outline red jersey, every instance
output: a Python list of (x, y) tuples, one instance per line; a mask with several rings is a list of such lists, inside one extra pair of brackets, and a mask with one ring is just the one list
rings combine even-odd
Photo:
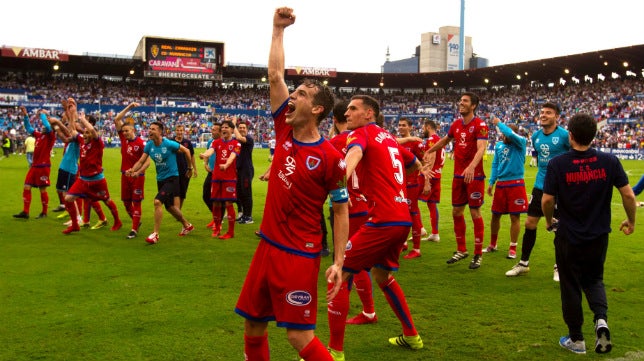
[(80, 162), (79, 167), (80, 177), (87, 178), (95, 177), (103, 172), (102, 164), (104, 144), (100, 137), (93, 139), (86, 143), (82, 135), (78, 134), (76, 139), (81, 146), (80, 155)]
[(405, 169), (410, 163), (415, 161), (415, 157), (403, 148), (400, 148), (395, 138), (388, 132), (378, 126), (374, 122), (351, 132), (348, 137), (348, 149), (355, 146), (362, 147), (363, 156), (360, 162), (361, 166), (356, 171), (361, 182), (360, 187), (370, 204), (368, 223), (387, 223), (391, 225), (398, 225), (411, 226), (411, 219), (406, 194), (406, 184)]
[[(347, 180), (347, 188), (349, 196), (351, 202), (349, 212), (350, 217), (354, 216), (367, 215), (368, 211), (368, 203), (366, 198), (360, 190), (359, 180), (355, 170), (352, 175)], [(347, 138), (350, 131), (344, 131), (330, 139), (331, 144), (340, 152), (343, 157), (345, 157), (347, 152)]]
[[(222, 138), (218, 138), (211, 143), (211, 147), (215, 150), (214, 154), (215, 158), (214, 166), (212, 175), (212, 179), (220, 181), (224, 180), (228, 181), (237, 180), (237, 171), (236, 162), (241, 150), (241, 145), (236, 139), (232, 138), (229, 140), (225, 140)], [(225, 164), (232, 153), (236, 153), (236, 157), (232, 164), (225, 170), (220, 170), (220, 165)]]
[(286, 251), (307, 257), (317, 257), (322, 248), (322, 236), (321, 221), (323, 217), (323, 208), (329, 193), (344, 192), (346, 201), (345, 175), (346, 165), (342, 156), (331, 144), (323, 138), (313, 143), (301, 143), (294, 139), (292, 127), (285, 123), (285, 113), (288, 109), (286, 100), (273, 115), (275, 124), (276, 146), (272, 162), (264, 212), (260, 229), (262, 238), (273, 245)]
[(51, 151), (53, 148), (56, 138), (55, 133), (53, 130), (47, 133), (43, 133), (35, 130), (32, 134), (36, 140), (33, 154), (33, 158), (32, 167), (51, 167)]
[[(462, 174), (467, 166), (471, 163), (477, 151), (477, 140), (488, 140), (488, 127), (486, 122), (477, 117), (475, 117), (465, 125), (462, 118), (455, 120), (449, 129), (448, 136), (453, 139), (454, 165), (454, 177), (459, 178), (463, 178)], [(474, 175), (474, 179), (483, 179), (485, 176), (482, 159), (481, 159), (475, 168)]]
[[(405, 149), (411, 153), (417, 158), (421, 160), (423, 159), (424, 150), (422, 146), (423, 146), (422, 142), (418, 141), (410, 141), (400, 145), (400, 147)], [(413, 187), (418, 186), (419, 182), (419, 178), (420, 172), (415, 170), (412, 174), (407, 174), (407, 187)]]
[[(121, 166), (121, 172), (123, 173), (129, 169), (131, 169), (141, 157), (145, 146), (145, 142), (141, 138), (137, 136), (132, 140), (126, 139), (122, 131), (119, 131), (118, 133), (121, 143), (121, 155), (122, 159)], [(142, 175), (145, 172), (141, 172)]]
[[(433, 165), (432, 170), (434, 172), (434, 176), (431, 178), (437, 179), (441, 178), (442, 171), (445, 161), (445, 152), (443, 147), (435, 152), (436, 157)], [(441, 138), (437, 134), (433, 134), (427, 139), (425, 141), (422, 146), (423, 152), (429, 149), (438, 142)]]

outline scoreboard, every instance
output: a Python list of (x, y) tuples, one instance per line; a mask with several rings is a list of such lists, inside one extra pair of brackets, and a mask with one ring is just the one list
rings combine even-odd
[(191, 80), (209, 80), (220, 81), (222, 72), (224, 52), (224, 43), (210, 42), (191, 40), (144, 37), (139, 44), (136, 52), (143, 56), (145, 63), (144, 77), (172, 78)]

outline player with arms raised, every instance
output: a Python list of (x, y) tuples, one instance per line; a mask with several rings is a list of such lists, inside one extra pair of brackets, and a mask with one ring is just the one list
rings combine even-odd
[(317, 315), (317, 287), (322, 247), (322, 232), (320, 222), (325, 201), (330, 195), (334, 212), (334, 263), (326, 270), (326, 279), (335, 285), (327, 294), (327, 300), (332, 299), (339, 290), (348, 230), (348, 199), (346, 187), (345, 164), (339, 152), (319, 134), (319, 124), (333, 108), (334, 98), (329, 88), (316, 81), (306, 80), (290, 94), (284, 79), (284, 52), (283, 43), (284, 29), (296, 21), (291, 8), (282, 7), (275, 10), (268, 67), (271, 107), (275, 124), (277, 144), (271, 167), (265, 208), (259, 234), (261, 239), (254, 256), (234, 311), (245, 318), (245, 359), (251, 361), (270, 360), (267, 331), (268, 321), (275, 320), (278, 327), (286, 327), (287, 339), (303, 359), (310, 361), (333, 361), (332, 357), (314, 333)]

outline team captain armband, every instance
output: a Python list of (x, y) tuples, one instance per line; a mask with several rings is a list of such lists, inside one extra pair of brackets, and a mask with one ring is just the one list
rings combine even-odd
[(333, 202), (344, 202), (348, 201), (348, 193), (346, 187), (342, 187), (344, 188), (340, 188), (332, 190), (329, 194), (330, 194), (330, 200)]

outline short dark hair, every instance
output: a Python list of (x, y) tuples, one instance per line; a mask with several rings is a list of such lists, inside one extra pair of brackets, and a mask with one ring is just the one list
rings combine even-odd
[(233, 129), (235, 128), (235, 124), (230, 120), (224, 120), (220, 123), (222, 123), (222, 125), (227, 125), (231, 128)]
[(476, 106), (475, 109), (478, 109), (478, 107), (480, 100), (478, 96), (475, 93), (471, 92), (466, 92), (462, 93), (461, 97), (463, 96), (467, 96), (470, 98), (471, 102), (471, 104)]
[(543, 108), (548, 108), (554, 110), (557, 115), (558, 115), (561, 113), (561, 109), (560, 108), (557, 104), (550, 102), (546, 102), (540, 107)]
[(426, 125), (435, 130), (437, 129), (437, 125), (435, 121), (431, 120), (425, 120), (424, 123), (424, 125)]
[(150, 126), (153, 125), (155, 125), (161, 130), (162, 134), (164, 132), (164, 128), (165, 128), (163, 123), (159, 121), (155, 121), (151, 123)]
[(593, 116), (586, 113), (578, 113), (573, 116), (568, 122), (568, 130), (575, 142), (583, 146), (587, 146), (591, 144), (596, 135), (597, 131), (597, 122)]
[(412, 126), (413, 125), (412, 122), (409, 118), (405, 117), (401, 117), (398, 122), (399, 124), (402, 121), (406, 122), (409, 126)]
[(312, 100), (312, 104), (322, 106), (324, 110), (318, 115), (317, 122), (318, 125), (328, 116), (332, 109), (334, 105), (335, 99), (333, 94), (330, 88), (322, 83), (316, 80), (307, 78), (303, 80), (302, 84), (308, 87), (315, 87), (317, 91)]
[(378, 101), (374, 98), (370, 96), (361, 94), (357, 95), (355, 95), (350, 99), (355, 100), (362, 100), (363, 104), (368, 107), (372, 109), (374, 112), (374, 120), (377, 119), (380, 114), (380, 107)]
[(345, 115), (345, 113), (348, 107), (348, 101), (344, 100), (341, 100), (337, 102), (333, 108), (333, 116), (339, 124), (340, 123), (346, 123), (347, 121)]
[(93, 115), (91, 115), (91, 114), (87, 116), (87, 121), (93, 126), (95, 126), (97, 122), (97, 118)]

